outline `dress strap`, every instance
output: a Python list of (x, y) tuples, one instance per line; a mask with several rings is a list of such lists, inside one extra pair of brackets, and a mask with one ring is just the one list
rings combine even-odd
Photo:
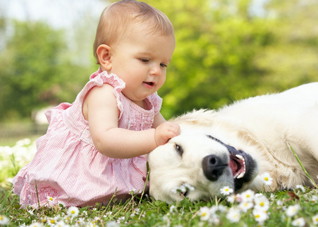
[(117, 103), (117, 106), (119, 110), (119, 118), (121, 118), (123, 110), (123, 106), (120, 96), (121, 98), (121, 92), (125, 87), (125, 82), (116, 75), (112, 73), (110, 74), (109, 74), (105, 71), (103, 71), (100, 69), (90, 75), (90, 79), (89, 81), (78, 95), (77, 99), (79, 104), (82, 105), (87, 94), (91, 89), (97, 86), (103, 86), (103, 84), (107, 84), (111, 85), (114, 89), (114, 95), (116, 99)]

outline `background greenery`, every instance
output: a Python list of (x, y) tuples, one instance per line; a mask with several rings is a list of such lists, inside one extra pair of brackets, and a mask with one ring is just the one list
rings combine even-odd
[[(163, 112), (166, 119), (196, 108), (217, 108), (238, 99), (254, 95), (278, 91), (300, 84), (318, 80), (318, 0), (292, 0), (286, 1), (266, 0), (265, 10), (257, 13), (251, 7), (253, 0), (144, 0), (168, 15), (175, 27), (177, 46), (172, 63), (169, 67), (167, 83), (159, 92), (164, 99)], [(92, 53), (92, 44), (98, 17), (87, 12), (79, 17), (72, 27), (67, 29), (57, 28), (43, 21), (26, 20), (19, 21), (8, 18), (5, 13), (4, 1), (0, 1), (0, 131), (13, 123), (19, 132), (25, 130), (20, 122), (28, 122), (34, 110), (50, 105), (54, 105), (64, 101), (72, 102), (93, 71), (97, 68)], [(12, 194), (11, 185), (0, 185), (0, 221), (4, 214), (10, 221), (9, 226), (27, 225), (34, 224), (50, 226), (59, 221), (80, 226), (116, 226), (120, 224), (124, 226), (211, 226), (210, 220), (202, 221), (200, 215), (200, 208), (223, 205), (229, 208), (237, 205), (215, 198), (205, 202), (190, 202), (186, 200), (171, 205), (145, 197), (141, 199), (137, 197), (124, 204), (93, 208), (81, 208), (79, 215), (73, 219), (66, 215), (68, 210), (60, 206), (53, 209), (43, 208), (37, 211), (31, 208), (24, 210), (19, 209), (18, 197)], [(307, 226), (318, 225), (318, 205), (317, 189), (306, 190), (284, 191), (266, 195), (270, 200), (269, 218), (265, 221), (264, 226), (294, 226), (293, 221), (303, 217)], [(12, 177), (21, 166), (14, 154), (30, 155), (30, 151), (14, 146), (15, 139), (0, 138), (0, 145), (11, 145), (2, 147), (2, 152), (11, 157), (0, 156), (1, 168), (0, 181), (4, 182), (8, 177)], [(239, 223), (231, 223), (226, 216), (228, 211), (219, 214), (220, 222), (215, 226), (258, 226), (254, 214), (250, 211), (243, 213)], [(291, 218), (286, 213), (288, 207), (296, 204), (300, 205), (299, 213)]]
[[(318, 0), (291, 0), (287, 1), (271, 0), (266, 1), (264, 12), (258, 13), (251, 9), (252, 0), (176, 0), (167, 2), (163, 0), (145, 0), (150, 4), (166, 13), (175, 27), (177, 46), (172, 62), (168, 69), (168, 80), (159, 93), (164, 99), (163, 114), (167, 119), (195, 108), (217, 108), (235, 100), (254, 95), (282, 90), (299, 84), (317, 80), (318, 62)], [(54, 105), (64, 101), (72, 102), (93, 71), (97, 68), (92, 53), (92, 44), (98, 16), (92, 17), (84, 17), (74, 25), (71, 42), (67, 35), (67, 30), (57, 29), (44, 22), (31, 20), (19, 21), (7, 18), (0, 12), (0, 93), (0, 122), (30, 118), (32, 111), (49, 105)]]

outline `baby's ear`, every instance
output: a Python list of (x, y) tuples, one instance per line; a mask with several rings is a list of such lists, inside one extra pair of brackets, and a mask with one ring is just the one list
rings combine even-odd
[(102, 45), (99, 45), (96, 51), (96, 54), (98, 58), (99, 63), (101, 66), (103, 70), (110, 71), (112, 67), (111, 62), (111, 47), (105, 44), (100, 44)]

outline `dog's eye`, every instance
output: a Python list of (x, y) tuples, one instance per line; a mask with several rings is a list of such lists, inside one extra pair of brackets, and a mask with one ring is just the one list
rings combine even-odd
[(176, 144), (175, 145), (175, 149), (178, 153), (181, 157), (183, 153), (183, 149), (180, 145)]

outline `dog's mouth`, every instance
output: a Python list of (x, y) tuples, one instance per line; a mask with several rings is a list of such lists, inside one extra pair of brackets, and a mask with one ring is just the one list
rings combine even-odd
[(238, 150), (234, 147), (230, 145), (226, 144), (217, 138), (210, 135), (207, 135), (207, 137), (221, 144), (226, 147), (229, 153), (229, 159), (228, 165), (232, 172), (233, 177), (234, 179), (234, 183), (235, 191), (241, 190), (244, 184), (249, 182), (255, 177), (256, 173), (257, 165), (253, 158), (247, 153), (241, 150)]
[(232, 172), (234, 180), (235, 190), (236, 191), (242, 189), (243, 185), (246, 183), (250, 182), (255, 176), (255, 172), (257, 167), (256, 163), (252, 157), (248, 154), (245, 152), (241, 150), (237, 150), (231, 146), (227, 145), (228, 150), (230, 154), (230, 157), (229, 166)]
[(245, 160), (243, 156), (239, 154), (230, 154), (230, 158), (229, 167), (231, 168), (232, 172), (234, 178), (243, 178), (246, 172), (246, 167)]

